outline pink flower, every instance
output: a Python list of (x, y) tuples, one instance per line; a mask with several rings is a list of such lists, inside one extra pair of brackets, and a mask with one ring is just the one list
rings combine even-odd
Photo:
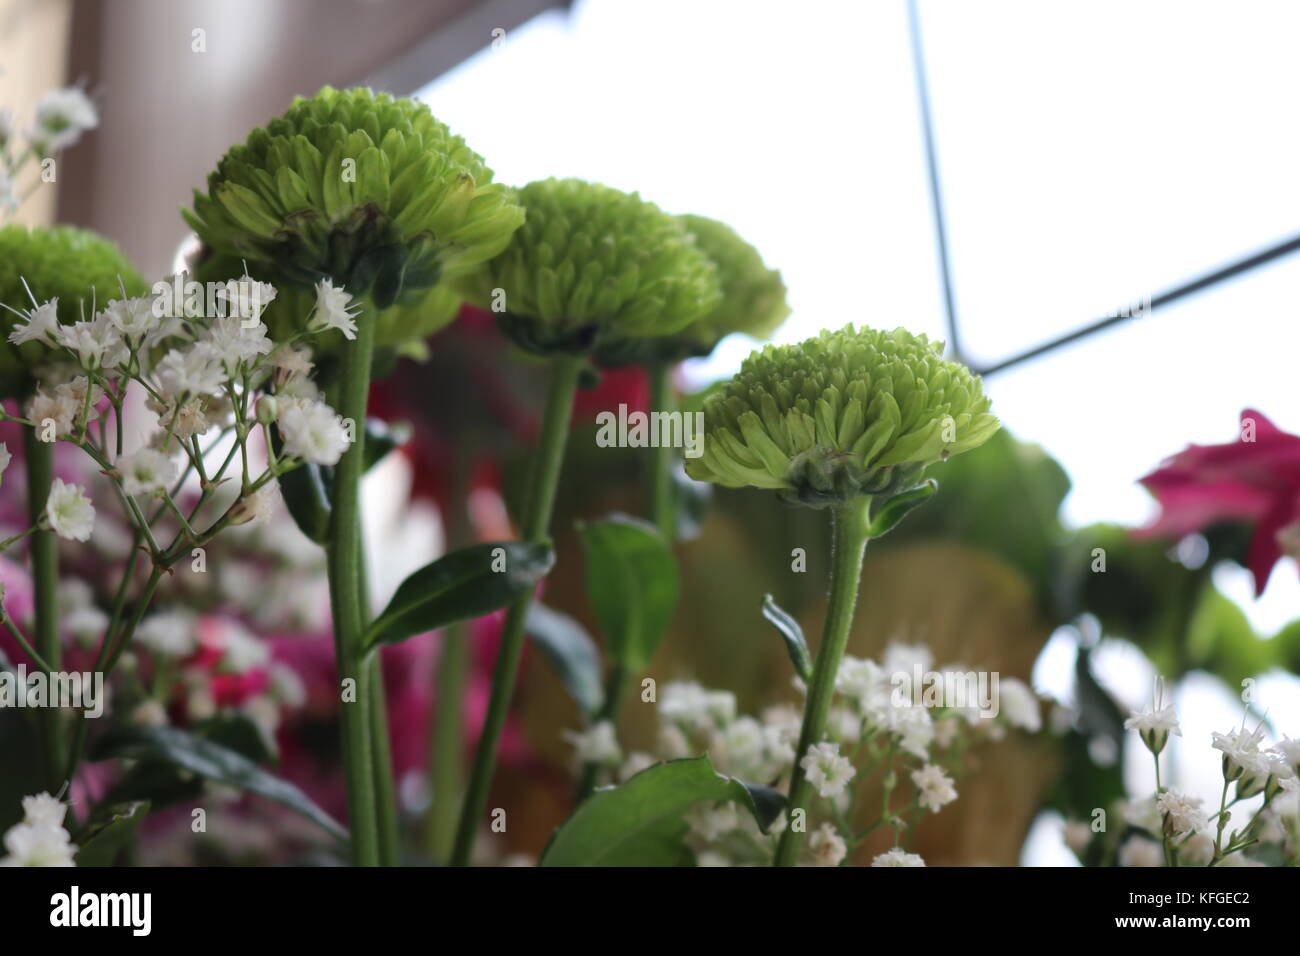
[(1275, 564), (1286, 552), (1294, 556), (1300, 543), (1300, 437), (1282, 432), (1260, 413), (1249, 408), (1242, 412), (1239, 441), (1218, 445), (1193, 445), (1170, 458), (1140, 481), (1158, 501), (1162, 510), (1156, 521), (1138, 533), (1144, 537), (1179, 537), (1227, 520), (1254, 525), (1247, 563), (1255, 579), (1256, 595), (1262, 594)]

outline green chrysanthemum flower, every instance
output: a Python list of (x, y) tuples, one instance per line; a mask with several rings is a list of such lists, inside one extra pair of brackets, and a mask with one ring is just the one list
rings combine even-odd
[(737, 375), (705, 403), (705, 437), (702, 457), (686, 461), (687, 472), (694, 478), (733, 487), (749, 486), (778, 489), (785, 500), (824, 507), (858, 496), (891, 496), (915, 486), (928, 465), (979, 446), (1000, 427), (978, 378), (962, 365), (942, 359), (942, 344), (900, 329), (885, 332), (848, 326), (793, 346), (769, 346), (750, 355)]
[(523, 211), (510, 188), (492, 182), (492, 170), (420, 102), (362, 89), (339, 91), (326, 87), (310, 99), (296, 98), (285, 114), (251, 133), (245, 144), (232, 147), (209, 177), (207, 196), (196, 190), (193, 211), (184, 215), (199, 236), (218, 253), (245, 260), (256, 275), (267, 265), (276, 273), (269, 281), (308, 285), (327, 277), (382, 310), (408, 292), (428, 288), (499, 253), (523, 220)]
[[(100, 308), (111, 299), (121, 298), (123, 288), (128, 296), (145, 295), (148, 288), (129, 260), (114, 243), (95, 233), (71, 227), (36, 228), (14, 225), (0, 229), (0, 302), (18, 311), (32, 308), (24, 280), (39, 304), (57, 297), (59, 322), (68, 325), (82, 318), (90, 318), (92, 301)], [(7, 340), (19, 318), (7, 309), (0, 311), (0, 397), (25, 396), (31, 389), (30, 369), (50, 356), (50, 347), (34, 341), (16, 345)]]
[[(680, 222), (637, 195), (575, 179), (550, 179), (530, 183), (519, 191), (528, 219), (501, 255), (489, 262), (471, 286), (475, 299), (498, 310), (502, 327), (521, 347), (543, 354), (558, 352), (585, 353), (630, 339), (671, 334), (714, 308), (721, 298), (716, 269)], [(494, 299), (504, 294), (504, 310)]]
[(634, 340), (625, 349), (603, 351), (598, 357), (611, 364), (641, 364), (654, 361), (676, 361), (690, 357), (708, 355), (725, 336), (739, 332), (760, 340), (769, 338), (790, 313), (780, 272), (765, 265), (759, 252), (726, 224), (706, 217), (688, 214), (678, 217), (716, 266), (722, 293), (721, 300), (716, 307), (672, 336)]

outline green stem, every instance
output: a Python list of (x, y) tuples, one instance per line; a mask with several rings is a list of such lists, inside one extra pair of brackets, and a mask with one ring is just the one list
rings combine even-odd
[(357, 315), (357, 339), (341, 350), (338, 413), (354, 425), (354, 440), (336, 464), (327, 554), (337, 667), (340, 685), (349, 680), (356, 693), (353, 702), (341, 697), (342, 746), (346, 779), (350, 828), (355, 864), (365, 866), (378, 865), (379, 857), (369, 713), (372, 682), (363, 661), (362, 645), (364, 614), (358, 560), (361, 553), (360, 483), (364, 467), (364, 428), (374, 337), (375, 315), (368, 310)]
[[(625, 667), (617, 663), (612, 666), (605, 683), (604, 702), (593, 723), (609, 721), (617, 728), (624, 698), (630, 675)], [(586, 799), (594, 788), (599, 768), (598, 764), (586, 763), (576, 793), (575, 803)]]
[[(35, 610), (34, 619), (33, 645), (50, 670), (60, 670), (61, 662), (57, 601), (58, 569), (57, 539), (53, 531), (39, 528), (31, 536), (29, 546), (31, 560)], [(29, 523), (37, 525), (47, 502), (53, 479), (53, 443), (40, 441), (34, 428), (24, 430)], [(66, 760), (64, 750), (62, 714), (59, 708), (48, 707), (40, 709), (37, 716), (46, 783), (50, 794), (59, 792)]]
[[(430, 736), (431, 750), (429, 756), (431, 801), (426, 831), (426, 844), (429, 856), (436, 861), (449, 860), (454, 844), (458, 814), (464, 795), (465, 780), (462, 717), (465, 685), (470, 667), (469, 624), (462, 622), (450, 626), (443, 632), (441, 649), (435, 665), (436, 699)], [(447, 515), (447, 551), (451, 552), (472, 543), (473, 531), (467, 504), (477, 450), (472, 439), (463, 442), (454, 468), (453, 483)]]
[(394, 776), (386, 710), (386, 696), (380, 656), (377, 651), (367, 662), (371, 689), (369, 721), (377, 808), (380, 862), (381, 866), (396, 866), (399, 862), (399, 830)]
[[(400, 858), (400, 837), (394, 774), (387, 717), (386, 696), (380, 651), (376, 650), (365, 662), (370, 681), (369, 727), (373, 765), (380, 862), (380, 866), (397, 866)], [(358, 576), (360, 584), (363, 631), (370, 623), (370, 604), (364, 542), (362, 542), (358, 557)]]
[[(802, 808), (806, 813), (811, 795), (811, 788), (801, 764), (802, 757), (823, 738), (839, 666), (849, 640), (868, 534), (868, 499), (858, 498), (839, 505), (833, 513), (832, 563), (827, 615), (817, 653), (812, 681), (809, 687), (799, 743), (789, 791), (788, 813)], [(795, 832), (793, 825), (788, 825), (781, 836), (775, 860), (776, 866), (793, 866), (796, 862), (804, 833)]]
[[(478, 826), (485, 810), (500, 738), (513, 694), (524, 641), (524, 620), (534, 595), (530, 589), (516, 599), (507, 612), (493, 678), (490, 702), (476, 752), (470, 779), (460, 817), (452, 860), (453, 865), (464, 866), (470, 862)], [(525, 541), (543, 542), (549, 539), (549, 529), (578, 379), (585, 360), (577, 355), (561, 355), (553, 360), (552, 378), (533, 464), (532, 491), (524, 514), (523, 527)]]
[[(673, 490), (673, 472), (676, 462), (676, 449), (662, 444), (651, 449), (648, 512), (652, 521), (670, 544), (675, 540), (676, 511)], [(677, 403), (671, 382), (671, 364), (664, 362), (658, 362), (649, 366), (650, 394), (649, 403), (651, 412), (671, 413), (676, 410)]]

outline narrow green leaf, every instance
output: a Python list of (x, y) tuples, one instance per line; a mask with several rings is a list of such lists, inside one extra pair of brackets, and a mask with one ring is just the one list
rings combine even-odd
[(645, 770), (616, 787), (600, 789), (580, 805), (553, 835), (541, 857), (540, 866), (661, 866), (682, 864), (690, 858), (683, 843), (688, 828), (683, 815), (698, 803), (733, 801), (751, 813), (764, 832), (783, 809), (784, 799), (772, 789), (749, 786), (715, 771), (707, 756), (660, 763)]
[(71, 838), (79, 848), (74, 861), (80, 867), (110, 867), (130, 842), (140, 824), (149, 811), (151, 804), (147, 801), (139, 801), (131, 803), (117, 804), (97, 809), (88, 822)]
[(785, 642), (791, 660), (797, 675), (806, 682), (810, 682), (813, 668), (810, 652), (800, 625), (794, 618), (776, 604), (771, 594), (765, 594), (761, 606), (763, 616), (778, 629)]
[(587, 590), (611, 660), (632, 672), (639, 671), (649, 663), (671, 621), (678, 595), (678, 571), (672, 552), (657, 529), (645, 521), (625, 515), (615, 514), (596, 522), (579, 526), (587, 561)]
[(244, 756), (214, 740), (201, 738), (174, 727), (151, 727), (139, 725), (121, 725), (110, 730), (96, 742), (92, 752), (92, 760), (123, 759), (172, 765), (204, 778), (241, 790), (252, 792), (278, 803), (313, 821), (339, 840), (347, 839), (346, 831), (296, 786), (262, 769)]
[(604, 698), (599, 657), (595, 642), (578, 621), (563, 613), (539, 603), (533, 603), (529, 609), (525, 624), (525, 628), (584, 715), (593, 719), (603, 705)]
[(365, 646), (370, 649), (383, 644), (395, 644), (415, 635), (439, 629), (455, 622), (477, 618), (503, 607), (520, 594), (530, 592), (554, 565), (554, 553), (549, 545), (518, 542), (495, 542), (475, 545), (450, 553), (414, 572), (401, 584), (389, 604), (367, 631)]
[(871, 519), (869, 537), (874, 539), (884, 535), (895, 527), (907, 514), (930, 499), (938, 489), (938, 483), (933, 479), (928, 479), (916, 487), (889, 498)]

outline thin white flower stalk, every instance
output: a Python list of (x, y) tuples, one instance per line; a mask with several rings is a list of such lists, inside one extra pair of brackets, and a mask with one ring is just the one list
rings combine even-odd
[[(1262, 721), (1252, 730), (1244, 724), (1227, 732), (1211, 734), (1211, 748), (1221, 752), (1222, 787), (1217, 812), (1206, 813), (1203, 799), (1165, 785), (1159, 759), (1171, 736), (1183, 736), (1175, 707), (1167, 700), (1163, 680), (1157, 676), (1151, 707), (1126, 719), (1124, 728), (1135, 731), (1154, 758), (1156, 786), (1153, 796), (1125, 801), (1119, 812), (1133, 833), (1120, 845), (1111, 844), (1109, 851), (1121, 866), (1224, 866), (1261, 865), (1245, 851), (1272, 843), (1283, 861), (1300, 864), (1300, 744), (1286, 736), (1269, 748)], [(1066, 841), (1081, 860), (1087, 858), (1096, 836), (1079, 823)], [(1258, 797), (1261, 802), (1251, 811), (1248, 807), (1235, 812), (1245, 817), (1244, 826), (1234, 825), (1234, 807)]]
[[(190, 559), (219, 533), (266, 517), (278, 505), (278, 478), (304, 464), (335, 465), (354, 437), (353, 428), (322, 401), (311, 378), (310, 339), (336, 333), (340, 324), (304, 322), (287, 340), (270, 340), (260, 314), (275, 295), (275, 288), (246, 275), (220, 290), (216, 315), (192, 314), (193, 302), (177, 302), (164, 291), (153, 297), (115, 299), (73, 324), (59, 325), (54, 300), (19, 311), (8, 341), (18, 344), (37, 340), (52, 349), (53, 358), (19, 418), (0, 410), (0, 418), (31, 427), (40, 440), (65, 442), (83, 450), (107, 479), (134, 539), (112, 613), (103, 632), (95, 669), (109, 674), (130, 643), (163, 576), (179, 562)], [(38, 523), (0, 544), (0, 551), (41, 527), (67, 540), (86, 543), (95, 531), (96, 511), (109, 503), (91, 500), (85, 488), (55, 479)], [(129, 391), (139, 391), (158, 423), (146, 444), (128, 451), (126, 417)], [(147, 560), (151, 570), (141, 592), (128, 602), (137, 561)], [(85, 739), (84, 719), (78, 725), (65, 780), (74, 773)], [(331, 285), (331, 307), (343, 309), (351, 296)], [(185, 276), (159, 285), (180, 288)], [(0, 447), (0, 467), (8, 462), (8, 451)]]
[[(39, 168), (48, 160), (79, 142), (84, 134), (98, 126), (99, 118), (97, 109), (91, 98), (80, 87), (73, 86), (47, 91), (38, 102), (30, 123), (20, 134), (12, 110), (0, 108), (0, 225), (45, 183)], [(20, 180), (29, 180), (25, 186), (20, 186)]]
[[(659, 688), (657, 737), (652, 751), (625, 751), (609, 725), (596, 724), (583, 734), (567, 733), (580, 759), (602, 765), (598, 778), (603, 783), (623, 782), (656, 763), (706, 753), (717, 771), (741, 780), (785, 788), (798, 762), (814, 793), (802, 823), (808, 836), (797, 862), (808, 866), (846, 866), (875, 830), (885, 828), (893, 832), (894, 849), (873, 858), (873, 866), (924, 866), (923, 860), (906, 850), (905, 843), (925, 816), (941, 812), (957, 798), (968, 751), (974, 744), (1004, 740), (1009, 732), (1036, 733), (1042, 726), (1036, 695), (1022, 682), (1002, 677), (1001, 705), (996, 716), (981, 716), (977, 708), (948, 706), (927, 700), (920, 687), (896, 689), (917, 663), (927, 672), (934, 668), (928, 648), (895, 644), (888, 649), (879, 662), (846, 656), (839, 667), (825, 738), (798, 755), (802, 714), (793, 704), (773, 704), (756, 715), (738, 713), (735, 695), (690, 681), (672, 681)], [(725, 805), (696, 807), (688, 817), (688, 844), (699, 865), (767, 865), (775, 858), (779, 836), (792, 821), (783, 817), (764, 835), (748, 814)], [(937, 670), (938, 675), (967, 669), (951, 667)]]

